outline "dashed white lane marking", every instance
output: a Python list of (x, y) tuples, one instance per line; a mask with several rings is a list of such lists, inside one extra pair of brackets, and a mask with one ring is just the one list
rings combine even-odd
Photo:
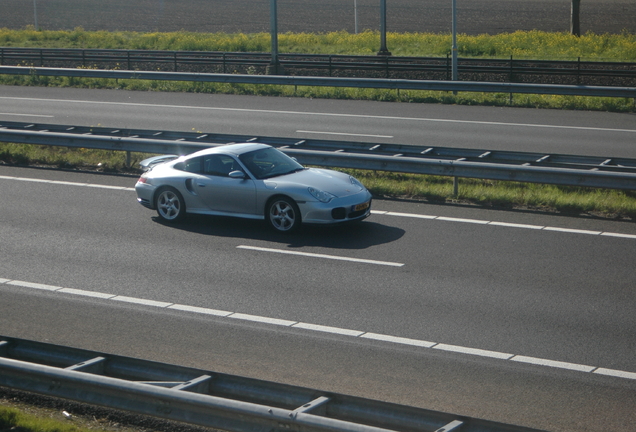
[(601, 375), (611, 376), (616, 377), (636, 380), (636, 373), (617, 370), (607, 369), (603, 368), (599, 368), (592, 372)]
[(439, 343), (432, 347), (432, 348), (441, 350), (473, 355), (500, 359), (507, 360), (513, 357), (513, 354), (503, 353), (494, 351), (471, 348), (453, 345), (443, 344)]
[(332, 135), (353, 136), (360, 137), (364, 137), (385, 138), (395, 138), (392, 136), (384, 135), (362, 134), (353, 133), (337, 132), (314, 131), (298, 130), (295, 132), (300, 133), (315, 134)]
[(517, 355), (509, 359), (512, 361), (527, 363), (532, 364), (552, 367), (572, 370), (584, 372), (591, 372), (597, 368), (590, 366), (557, 361), (549, 360), (544, 359)]
[(338, 334), (343, 335), (356, 337), (360, 336), (366, 332), (361, 331), (345, 329), (336, 327), (320, 325), (303, 323), (295, 323), (292, 327), (322, 332)]
[(248, 321), (257, 322), (276, 325), (282, 326), (286, 326), (288, 327), (296, 324), (296, 321), (292, 321), (265, 317), (254, 315), (238, 313), (233, 313), (227, 316), (230, 318), (244, 320)]
[(87, 296), (109, 301), (118, 301), (165, 309), (172, 309), (187, 312), (282, 326), (298, 329), (335, 334), (357, 338), (362, 338), (397, 344), (457, 353), (467, 355), (491, 358), (506, 361), (511, 361), (545, 367), (555, 368), (632, 380), (636, 380), (636, 373), (632, 372), (552, 360), (474, 348), (394, 336), (342, 328), (253, 315), (177, 304), (166, 302), (82, 290), (8, 279), (0, 278), (0, 285), (7, 285), (73, 295)]
[(0, 115), (7, 116), (11, 116), (30, 117), (37, 117), (50, 118), (54, 118), (54, 116), (52, 115), (40, 115), (32, 114), (14, 113), (0, 113)]
[(404, 266), (404, 263), (389, 262), (355, 258), (331, 255), (302, 252), (267, 248), (242, 245), (240, 245), (235, 248), (241, 249), (282, 254), (294, 255), (317, 258), (336, 260), (379, 265), (399, 267)]

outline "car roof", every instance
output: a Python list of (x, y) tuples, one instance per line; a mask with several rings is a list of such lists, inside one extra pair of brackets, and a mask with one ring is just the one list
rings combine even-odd
[(240, 143), (236, 144), (230, 144), (213, 147), (198, 151), (184, 157), (188, 158), (195, 157), (204, 155), (220, 153), (231, 154), (238, 156), (239, 155), (253, 151), (266, 148), (271, 148), (271, 146), (265, 144), (257, 143)]

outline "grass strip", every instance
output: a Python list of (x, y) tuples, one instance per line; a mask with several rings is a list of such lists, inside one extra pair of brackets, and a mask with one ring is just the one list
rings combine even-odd
[(81, 428), (74, 425), (40, 415), (34, 415), (28, 414), (16, 408), (12, 408), (0, 406), (0, 431), (38, 432), (86, 432), (90, 430), (96, 431), (95, 429)]

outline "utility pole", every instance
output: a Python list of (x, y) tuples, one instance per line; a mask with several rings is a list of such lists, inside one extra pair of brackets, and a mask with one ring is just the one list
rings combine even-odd
[(570, 30), (572, 35), (579, 37), (580, 35), (580, 0), (571, 0), (571, 26)]

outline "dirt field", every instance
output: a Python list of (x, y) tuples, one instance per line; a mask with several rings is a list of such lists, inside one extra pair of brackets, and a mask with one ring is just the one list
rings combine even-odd
[[(81, 26), (87, 30), (153, 31), (240, 32), (269, 32), (269, 1), (263, 0), (36, 0), (37, 26), (45, 30), (71, 29)], [(472, 34), (512, 32), (518, 30), (569, 31), (571, 0), (458, 0), (458, 32)], [(353, 32), (355, 23), (354, 2), (357, 6), (358, 30), (379, 30), (379, 0), (278, 0), (279, 32), (326, 32), (342, 30)], [(398, 32), (451, 32), (451, 0), (387, 0), (387, 30)], [(581, 32), (618, 33), (624, 30), (636, 34), (636, 0), (582, 0), (581, 5)], [(1, 0), (0, 5), (0, 28), (19, 29), (35, 23), (34, 3), (26, 0)]]

